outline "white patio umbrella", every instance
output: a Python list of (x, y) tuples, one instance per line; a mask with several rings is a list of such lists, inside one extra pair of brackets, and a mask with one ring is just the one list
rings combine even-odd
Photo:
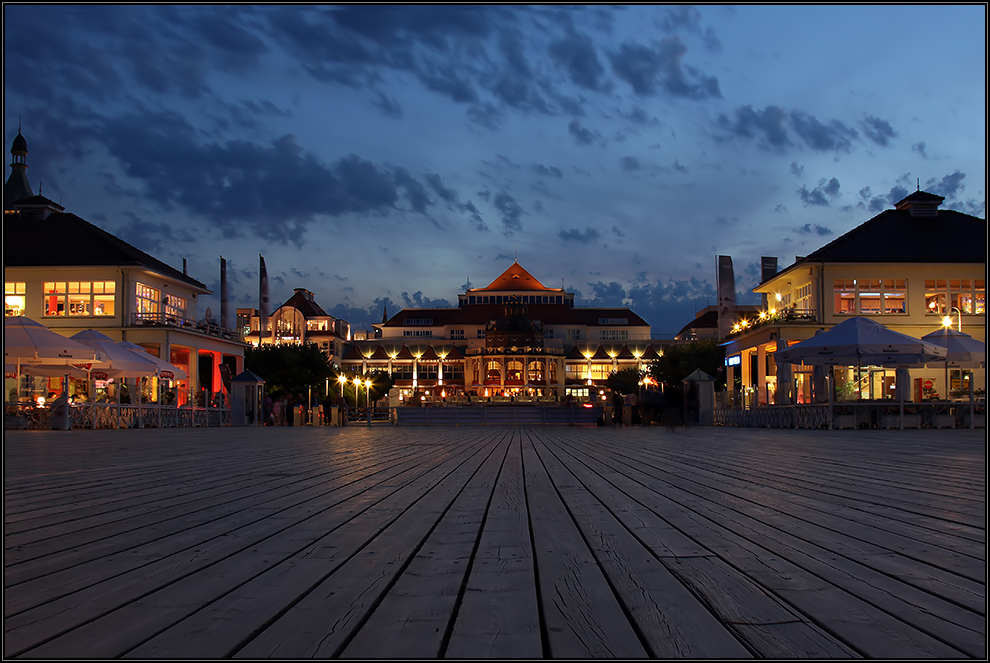
[(978, 368), (985, 365), (985, 344), (969, 335), (948, 327), (944, 327), (921, 338), (947, 348), (946, 362), (944, 362), (945, 370), (946, 399), (950, 398), (949, 368)]
[(5, 363), (22, 364), (37, 364), (66, 365), (104, 362), (104, 357), (100, 350), (53, 332), (43, 325), (24, 316), (11, 316), (4, 319), (4, 349)]
[(977, 368), (985, 365), (985, 343), (977, 340), (968, 334), (944, 326), (937, 331), (924, 335), (921, 340), (934, 343), (947, 349), (946, 362), (947, 366), (969, 368)]
[(139, 345), (128, 341), (122, 341), (117, 344), (122, 347), (127, 348), (137, 353), (145, 359), (152, 361), (159, 368), (156, 374), (160, 379), (183, 380), (187, 379), (188, 375), (184, 370), (175, 366), (164, 360), (149, 353), (146, 349)]
[(75, 334), (70, 338), (101, 352), (108, 365), (100, 369), (109, 376), (116, 377), (140, 377), (157, 374), (158, 369), (157, 365), (151, 361), (148, 355), (141, 356), (130, 349), (123, 347), (104, 334), (92, 329), (88, 329)]
[(905, 365), (945, 361), (947, 351), (945, 347), (932, 342), (919, 339), (892, 330), (869, 318), (852, 317), (836, 325), (831, 329), (773, 354), (775, 361), (781, 363), (839, 366), (858, 366), (865, 365), (888, 366)]
[(39, 323), (24, 316), (12, 316), (4, 318), (4, 340), (5, 374), (12, 373), (18, 378), (18, 390), (20, 385), (20, 374), (29, 374), (51, 376), (78, 375), (80, 371), (87, 371), (94, 367), (107, 366), (102, 351), (56, 333)]

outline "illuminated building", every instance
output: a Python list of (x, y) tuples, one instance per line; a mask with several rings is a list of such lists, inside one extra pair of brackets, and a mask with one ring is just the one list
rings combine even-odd
[(327, 354), (331, 362), (337, 364), (347, 342), (351, 339), (350, 323), (327, 314), (316, 301), (313, 293), (305, 288), (295, 288), (294, 294), (268, 317), (266, 334), (260, 334), (260, 316), (257, 309), (237, 309), (238, 324), (243, 340), (253, 345), (314, 343)]
[[(178, 384), (179, 404), (185, 403), (189, 394), (200, 394), (204, 388), (212, 393), (222, 389), (220, 365), (227, 364), (233, 376), (243, 371), (244, 344), (239, 341), (236, 333), (209, 320), (197, 319), (197, 297), (212, 293), (203, 283), (157, 259), (64, 209), (61, 205), (32, 192), (25, 175), (27, 142), (19, 132), (12, 145), (13, 168), (4, 190), (4, 245), (5, 315), (24, 315), (67, 337), (85, 329), (96, 329), (116, 341), (126, 340), (141, 345), (151, 353), (185, 370), (189, 377)], [(156, 391), (152, 388), (144, 400), (154, 400)]]
[[(953, 325), (980, 341), (985, 341), (987, 221), (956, 211), (938, 209), (945, 198), (918, 190), (883, 212), (766, 279), (752, 290), (766, 296), (767, 307), (724, 338), (730, 386), (734, 376), (739, 376), (742, 388), (753, 393), (753, 403), (777, 403), (777, 371), (771, 354), (785, 343), (790, 346), (853, 316), (869, 316), (893, 330), (918, 338), (939, 329), (947, 315)], [(966, 389), (967, 380), (972, 379), (977, 388), (985, 388), (985, 369), (951, 370), (946, 386), (944, 368), (912, 369), (912, 399), (945, 398)], [(894, 383), (894, 369), (869, 368), (855, 384), (854, 369), (835, 371), (838, 394), (873, 399), (890, 398)], [(796, 402), (806, 402), (812, 398), (812, 368), (795, 366)]]
[(392, 374), (397, 387), (407, 395), (415, 391), (434, 401), (484, 398), (553, 401), (569, 395), (582, 399), (595, 397), (611, 372), (627, 368), (647, 369), (660, 348), (654, 348), (649, 324), (628, 308), (575, 307), (573, 293), (543, 285), (518, 263), (514, 263), (486, 287), (471, 289), (459, 295), (457, 307), (416, 309), (405, 309), (375, 327), (380, 332), (374, 340), (354, 341), (342, 364), (360, 373), (380, 370)]

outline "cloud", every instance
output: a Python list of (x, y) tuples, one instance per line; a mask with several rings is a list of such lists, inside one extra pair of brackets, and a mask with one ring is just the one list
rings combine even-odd
[(923, 158), (927, 159), (928, 157), (926, 150), (926, 145), (924, 141), (912, 144), (912, 151), (918, 152)]
[(563, 177), (562, 172), (559, 168), (552, 166), (545, 166), (541, 164), (532, 164), (531, 168), (536, 173), (542, 176), (548, 176), (560, 179)]
[(558, 237), (566, 241), (575, 242), (582, 244), (587, 244), (596, 243), (600, 235), (598, 230), (589, 226), (583, 231), (576, 229), (562, 230), (558, 232)]
[(813, 226), (809, 223), (793, 230), (799, 234), (816, 234), (820, 236), (824, 236), (832, 234), (832, 230), (826, 227), (816, 224)]
[(630, 172), (636, 171), (641, 169), (640, 162), (636, 157), (626, 156), (620, 159), (620, 166), (623, 171)]
[(577, 143), (583, 145), (588, 145), (593, 143), (597, 140), (599, 136), (597, 133), (583, 127), (577, 118), (569, 122), (568, 129), (569, 133), (573, 136)]
[(288, 134), (263, 145), (244, 141), (201, 143), (195, 129), (182, 117), (172, 112), (146, 115), (133, 114), (109, 119), (98, 129), (111, 155), (116, 158), (129, 176), (143, 182), (149, 197), (167, 208), (177, 206), (207, 218), (228, 237), (240, 236), (249, 228), (265, 240), (301, 244), (305, 229), (318, 215), (339, 216), (350, 213), (361, 214), (377, 213), (385, 215), (399, 208), (400, 201), (405, 200), (414, 212), (425, 213), (431, 203), (423, 184), (404, 168), (373, 162), (352, 154), (327, 164), (305, 150)]
[(719, 115), (715, 123), (717, 127), (735, 136), (747, 138), (757, 138), (759, 146), (769, 151), (779, 152), (792, 144), (788, 136), (784, 125), (789, 115), (784, 110), (776, 106), (768, 106), (761, 111), (757, 111), (748, 105), (737, 107), (734, 113), (734, 119), (730, 120), (726, 115)]
[(808, 146), (817, 151), (850, 151), (853, 139), (857, 137), (858, 133), (837, 120), (832, 120), (827, 124), (823, 123), (813, 116), (803, 111), (791, 111), (790, 115), (791, 125)]
[(718, 82), (714, 76), (708, 76), (692, 67), (682, 65), (682, 58), (688, 49), (678, 37), (670, 37), (664, 39), (652, 48), (636, 44), (623, 44), (610, 58), (614, 74), (629, 84), (638, 96), (652, 96), (661, 91), (673, 96), (692, 99), (721, 98)]
[(502, 216), (503, 234), (509, 235), (522, 230), (521, 215), (525, 212), (510, 194), (503, 192), (496, 194), (493, 200), (493, 204)]
[(806, 206), (810, 205), (825, 206), (830, 206), (830, 199), (833, 199), (839, 195), (840, 182), (834, 177), (829, 180), (824, 179), (820, 180), (818, 186), (814, 189), (810, 191), (803, 185), (797, 190), (800, 197)]
[(401, 119), (403, 114), (402, 108), (398, 101), (393, 97), (385, 94), (379, 91), (372, 102), (373, 105), (381, 111), (383, 115), (395, 119)]
[(966, 176), (965, 174), (959, 171), (955, 171), (954, 173), (944, 176), (941, 180), (931, 179), (927, 181), (924, 188), (928, 192), (948, 198), (953, 198), (965, 188), (962, 183)]
[(790, 169), (791, 173), (797, 177), (802, 177), (804, 173), (804, 167), (799, 165), (797, 162), (791, 162)]
[(583, 88), (596, 91), (607, 87), (603, 78), (605, 73), (590, 38), (571, 30), (566, 36), (549, 44), (548, 52), (556, 64), (567, 73), (571, 81)]
[(891, 138), (896, 137), (896, 133), (887, 121), (868, 115), (861, 123), (864, 132), (868, 138), (878, 145), (883, 146), (887, 146)]

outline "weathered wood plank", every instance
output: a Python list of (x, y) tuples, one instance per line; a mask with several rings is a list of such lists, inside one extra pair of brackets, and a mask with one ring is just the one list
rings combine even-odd
[(539, 658), (544, 656), (536, 588), (536, 575), (523, 477), (521, 439), (517, 431), (511, 440), (480, 538), (478, 547), (450, 637), (443, 655), (452, 658), (484, 657), (498, 659)]

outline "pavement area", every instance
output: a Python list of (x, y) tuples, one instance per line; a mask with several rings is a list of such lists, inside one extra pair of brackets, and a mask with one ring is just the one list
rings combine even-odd
[(399, 428), (385, 427), (196, 428), (4, 432), (4, 658), (592, 658), (986, 658), (986, 441), (984, 430), (804, 430), (719, 427), (667, 428)]

